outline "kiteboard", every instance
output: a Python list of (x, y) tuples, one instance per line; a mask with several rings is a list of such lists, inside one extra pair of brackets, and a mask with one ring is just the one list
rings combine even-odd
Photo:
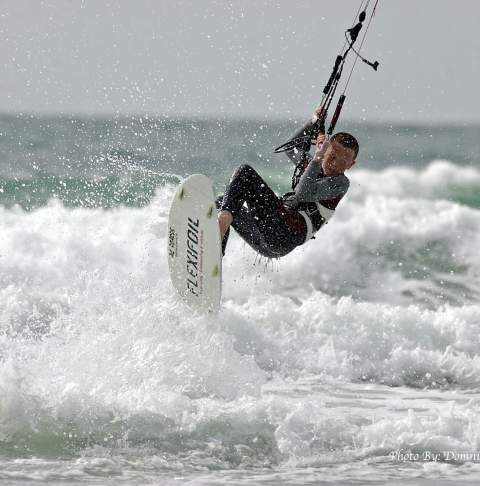
[(211, 311), (215, 312), (219, 310), (221, 295), (222, 253), (216, 207), (212, 184), (209, 178), (200, 174), (190, 176), (181, 183), (173, 198), (169, 214), (167, 247), (169, 268), (171, 281), (175, 289), (187, 305), (194, 309), (206, 312)]

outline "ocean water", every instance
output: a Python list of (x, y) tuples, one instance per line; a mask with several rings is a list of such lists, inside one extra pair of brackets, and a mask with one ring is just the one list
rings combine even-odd
[(182, 120), (143, 118), (90, 119), (5, 115), (0, 118), (0, 484), (190, 484), (268, 485), (287, 484), (478, 484), (480, 478), (480, 139), (478, 126), (437, 127), (348, 124), (338, 127), (357, 133), (362, 147), (357, 165), (350, 173), (351, 187), (333, 219), (315, 239), (279, 261), (262, 261), (233, 234), (224, 261), (224, 294), (222, 311), (216, 316), (195, 315), (178, 301), (168, 279), (165, 239), (169, 204), (177, 182), (188, 173), (201, 172), (211, 176), (219, 193), (236, 165), (251, 163), (279, 193), (288, 189), (292, 165), (271, 151), (298, 126), (294, 120)]

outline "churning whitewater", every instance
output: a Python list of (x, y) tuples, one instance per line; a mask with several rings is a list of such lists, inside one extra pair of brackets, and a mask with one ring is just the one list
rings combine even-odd
[[(280, 481), (305, 484), (319, 480), (353, 480), (389, 471), (391, 479), (428, 478), (436, 475), (480, 477), (478, 463), (468, 460), (426, 461), (426, 455), (474, 451), (480, 448), (480, 402), (471, 395), (480, 389), (479, 284), (480, 211), (479, 206), (480, 170), (439, 159), (419, 169), (400, 167), (377, 171), (361, 168), (352, 173), (352, 188), (333, 221), (313, 241), (279, 261), (261, 261), (238, 237), (233, 237), (224, 264), (224, 294), (222, 311), (214, 316), (195, 315), (179, 301), (169, 282), (166, 253), (167, 212), (175, 186), (170, 183), (158, 188), (150, 203), (142, 207), (118, 206), (112, 209), (68, 207), (56, 198), (29, 213), (18, 206), (0, 208), (0, 479), (12, 481), (75, 481), (104, 477), (106, 481), (146, 481), (178, 475), (201, 485), (228, 479), (233, 484)], [(403, 460), (406, 452), (418, 454), (418, 460)]]

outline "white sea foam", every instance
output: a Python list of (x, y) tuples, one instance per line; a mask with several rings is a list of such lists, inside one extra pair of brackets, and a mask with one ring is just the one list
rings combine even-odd
[[(67, 209), (56, 201), (34, 212), (0, 209), (0, 447), (20, 447), (35, 454), (84, 450), (99, 460), (111, 450), (129, 450), (147, 468), (217, 467), (286, 463), (309, 465), (388, 455), (390, 449), (409, 448), (417, 450), (470, 449), (480, 446), (476, 432), (478, 404), (468, 396), (480, 388), (478, 273), (480, 211), (456, 203), (419, 197), (411, 190), (405, 199), (384, 190), (380, 180), (379, 189), (344, 201), (333, 221), (314, 240), (274, 265), (254, 264), (255, 254), (234, 236), (227, 250), (224, 275), (225, 291), (224, 308), (216, 318), (194, 315), (179, 302), (168, 280), (165, 241), (167, 210), (173, 188), (162, 190), (148, 208), (103, 210)], [(97, 466), (125, 470), (121, 455)], [(156, 453), (139, 451), (148, 445)]]
[(373, 194), (397, 197), (412, 197), (416, 199), (454, 199), (469, 191), (477, 193), (480, 189), (480, 170), (475, 166), (460, 166), (446, 160), (435, 160), (419, 171), (412, 167), (400, 166), (390, 166), (383, 170), (375, 171), (361, 168), (361, 164), (351, 172), (351, 176), (353, 184), (349, 194), (349, 198), (354, 197), (358, 198)]

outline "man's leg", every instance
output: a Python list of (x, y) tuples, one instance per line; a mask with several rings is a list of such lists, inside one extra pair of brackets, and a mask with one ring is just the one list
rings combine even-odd
[[(268, 241), (265, 233), (273, 235), (275, 227), (278, 223), (278, 211), (280, 200), (253, 168), (247, 165), (243, 165), (237, 169), (232, 177), (220, 205), (220, 198), (217, 199), (217, 207), (220, 206), (219, 221), (220, 229), (226, 233), (223, 239), (223, 248), (225, 248), (228, 237), (227, 233), (230, 222), (244, 240), (255, 249), (266, 256), (272, 256), (270, 246), (276, 242)], [(242, 206), (247, 203), (248, 209)]]
[(272, 210), (277, 210), (280, 204), (280, 200), (259, 175), (250, 165), (242, 165), (234, 173), (226, 189), (221, 206), (221, 210), (229, 211), (235, 219), (236, 214), (246, 201), (249, 208), (254, 210), (257, 215), (262, 218), (271, 214)]

